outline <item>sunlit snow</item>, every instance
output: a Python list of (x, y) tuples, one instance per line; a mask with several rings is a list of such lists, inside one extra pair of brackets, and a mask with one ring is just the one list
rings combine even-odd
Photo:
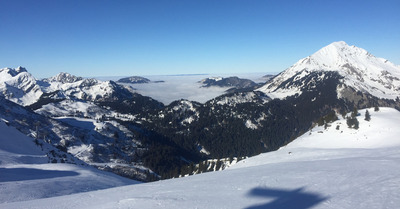
[[(400, 122), (400, 112), (390, 108), (380, 108), (379, 112), (369, 109), (371, 121), (364, 121), (365, 110), (359, 110), (360, 114), (358, 118), (361, 127), (357, 130), (348, 128), (344, 119), (333, 122), (327, 127), (316, 127), (291, 143), (277, 151), (263, 154), (243, 160), (223, 171), (202, 174), (181, 178), (114, 188), (96, 191), (63, 196), (25, 201), (13, 200), (18, 202), (0, 204), (0, 208), (144, 208), (272, 208), (276, 209), (291, 208), (303, 209), (320, 208), (336, 209), (341, 208), (357, 209), (372, 208), (397, 208), (400, 203), (398, 192), (400, 188), (400, 142), (398, 126)], [(21, 180), (13, 182), (6, 179), (8, 185), (17, 184), (28, 184), (32, 180)], [(19, 191), (8, 188), (9, 194), (18, 195)], [(27, 191), (36, 191), (36, 187), (23, 187)], [(36, 183), (49, 180), (36, 179)], [(49, 191), (54, 188), (49, 186)]]

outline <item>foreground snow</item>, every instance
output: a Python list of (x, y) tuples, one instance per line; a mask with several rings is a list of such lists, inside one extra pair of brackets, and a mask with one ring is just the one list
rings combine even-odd
[[(51, 146), (45, 144), (40, 147), (35, 144), (33, 139), (24, 135), (13, 128), (9, 127), (2, 121), (0, 123), (0, 203), (19, 201), (58, 196), (109, 188), (117, 186), (132, 184), (137, 182), (107, 172), (103, 172), (91, 167), (62, 163), (56, 164), (48, 163), (49, 159), (43, 150)], [(0, 208), (5, 208), (1, 205)]]
[[(394, 109), (382, 108), (378, 113), (370, 109), (372, 120), (368, 122), (363, 120), (363, 115), (359, 116), (360, 126), (359, 130), (348, 129), (344, 120), (334, 122), (331, 127), (325, 130), (322, 126), (315, 128), (287, 146), (275, 152), (267, 153), (241, 161), (229, 169), (219, 172), (209, 173), (177, 179), (114, 188), (90, 192), (50, 198), (2, 204), (0, 208), (152, 208), (296, 208), (300, 209), (321, 208), (397, 208), (400, 203), (400, 162), (400, 139), (397, 127), (400, 122), (400, 113)], [(336, 130), (336, 123), (341, 123), (340, 130)], [(365, 110), (359, 110), (363, 114)], [(25, 190), (31, 190), (29, 186)]]

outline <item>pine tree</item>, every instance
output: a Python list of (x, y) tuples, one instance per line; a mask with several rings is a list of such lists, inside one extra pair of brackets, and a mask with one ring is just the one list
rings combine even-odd
[(353, 119), (355, 120), (354, 123), (354, 129), (358, 129), (359, 127), (359, 120), (358, 122), (357, 118)]
[(353, 124), (353, 121), (351, 117), (347, 117), (346, 120), (346, 122), (349, 128), (352, 128)]
[(346, 122), (349, 128), (351, 128), (358, 129), (359, 127), (359, 122), (357, 118), (358, 112), (357, 108), (355, 107), (352, 112), (350, 117), (347, 117)]
[(358, 109), (355, 107), (354, 106), (353, 112), (351, 114), (351, 118), (356, 118), (357, 115), (358, 117)]
[(371, 119), (371, 117), (368, 110), (366, 110), (365, 115), (365, 119), (366, 121), (370, 121)]

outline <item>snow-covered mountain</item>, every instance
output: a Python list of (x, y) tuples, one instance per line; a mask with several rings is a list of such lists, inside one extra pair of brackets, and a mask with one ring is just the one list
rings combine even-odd
[(49, 93), (57, 91), (60, 91), (67, 96), (73, 98), (91, 101), (100, 100), (113, 100), (117, 97), (125, 97), (129, 98), (133, 93), (130, 89), (123, 86), (119, 85), (112, 81), (101, 81), (92, 78), (84, 79), (69, 74), (61, 73), (56, 76), (49, 79), (43, 80), (49, 82), (41, 86), (45, 93)]
[[(345, 89), (349, 87), (357, 91), (370, 94), (378, 98), (391, 99), (395, 99), (400, 96), (400, 67), (383, 58), (377, 58), (365, 50), (354, 46), (350, 46), (341, 40), (340, 42), (335, 42), (321, 49), (312, 55), (302, 59), (278, 75), (258, 90), (261, 91), (274, 98), (283, 98), (297, 94), (301, 94), (305, 87), (311, 85), (319, 80), (323, 80), (326, 72), (336, 72), (341, 76), (339, 85), (337, 91), (339, 97), (346, 92)], [(309, 75), (319, 73), (316, 77), (309, 79)]]
[[(253, 156), (263, 152), (273, 151), (291, 142), (327, 115), (339, 112), (343, 114), (357, 108), (380, 106), (400, 108), (400, 101), (391, 100), (397, 93), (397, 67), (374, 57), (363, 50), (348, 46), (343, 41), (330, 45), (298, 63), (274, 78), (257, 91), (251, 89), (244, 89), (216, 97), (203, 103), (194, 102), (187, 100), (177, 100), (166, 106), (151, 98), (140, 95), (133, 90), (137, 84), (121, 85), (112, 81), (102, 81), (95, 79), (85, 79), (64, 73), (44, 80), (36, 80), (23, 68), (12, 69), (6, 68), (1, 71), (5, 76), (0, 77), (4, 98), (0, 96), (1, 101), (9, 100), (25, 105), (25, 109), (11, 102), (0, 107), (3, 111), (0, 115), (25, 134), (35, 134), (34, 128), (40, 127), (41, 139), (49, 141), (53, 145), (98, 168), (112, 171), (121, 175), (145, 181), (149, 181), (161, 178), (171, 178), (187, 174), (184, 168), (201, 162), (206, 160)], [(163, 93), (163, 87), (157, 85), (156, 91)], [(21, 95), (17, 100), (11, 92), (17, 92)], [(196, 76), (196, 88), (201, 87)], [(31, 125), (40, 120), (41, 126)], [(381, 99), (383, 95), (389, 95), (388, 99)], [(27, 79), (17, 80), (24, 75)], [(204, 88), (210, 90), (221, 87)], [(193, 88), (184, 88), (191, 92)], [(379, 94), (378, 90), (387, 94)], [(175, 91), (179, 95), (183, 92)]]
[[(305, 209), (314, 208), (334, 209), (339, 208), (353, 209), (370, 208), (397, 208), (400, 203), (398, 192), (400, 188), (400, 151), (399, 130), (397, 126), (400, 122), (400, 112), (391, 108), (382, 108), (377, 112), (370, 108), (371, 120), (365, 122), (364, 117), (365, 109), (359, 111), (360, 128), (356, 130), (346, 127), (346, 119), (341, 119), (328, 124), (326, 128), (324, 126), (316, 127), (281, 149), (243, 160), (223, 171), (143, 184), (112, 188), (103, 190), (56, 197), (0, 204), (2, 208), (84, 208), (225, 208), (272, 208), (276, 209), (291, 208)], [(35, 191), (35, 187), (26, 187), (24, 191)], [(30, 181), (21, 180), (17, 183), (26, 183)], [(11, 194), (19, 192), (11, 189)], [(35, 182), (45, 181), (39, 179)]]
[[(69, 153), (83, 161), (100, 169), (111, 171), (127, 177), (143, 180), (152, 172), (139, 163), (140, 159), (137, 153), (142, 148), (137, 148), (141, 143), (132, 132), (115, 120), (133, 121), (135, 112), (140, 112), (144, 109), (152, 109), (147, 106), (154, 101), (149, 98), (133, 93), (130, 88), (119, 85), (112, 81), (101, 81), (94, 79), (83, 79), (63, 72), (49, 79), (37, 80), (22, 67), (16, 69), (6, 68), (1, 70), (0, 84), (2, 84), (3, 90), (0, 94), (1, 108), (0, 117), (10, 121), (10, 124), (25, 134), (30, 135), (36, 135), (35, 127), (39, 132), (39, 140), (48, 143), (64, 151), (61, 155)], [(121, 110), (128, 109), (130, 114), (118, 113), (106, 105), (118, 106)], [(66, 158), (62, 157), (54, 162), (66, 162)], [(153, 102), (158, 106), (158, 102)], [(29, 110), (34, 110), (37, 114)], [(115, 143), (118, 138), (118, 144)]]
[[(32, 138), (28, 137), (12, 127), (7, 125), (3, 120), (0, 120), (0, 185), (0, 204), (9, 202), (29, 200), (78, 193), (137, 183), (132, 180), (126, 179), (111, 173), (101, 171), (86, 165), (77, 165), (66, 163), (54, 163), (52, 154), (58, 150), (46, 143), (42, 143)], [(70, 159), (66, 162), (76, 161), (76, 159)], [(70, 154), (68, 158), (73, 158)]]
[(83, 78), (72, 75), (68, 73), (61, 72), (55, 76), (45, 79), (43, 79), (44, 82), (48, 82), (49, 83), (53, 82), (68, 83), (73, 83), (78, 81), (83, 80)]
[(92, 78), (86, 79), (80, 78), (67, 73), (60, 73), (53, 77), (41, 80), (35, 79), (24, 67), (19, 67), (17, 68), (6, 68), (0, 69), (0, 92), (9, 100), (24, 106), (32, 105), (40, 100), (42, 95), (43, 96), (48, 98), (50, 94), (52, 99), (61, 99), (72, 98), (91, 101), (100, 100), (105, 101), (110, 100), (114, 100), (121, 97), (128, 98), (132, 97), (133, 90), (128, 87), (119, 85), (112, 81), (101, 81)]
[(38, 100), (43, 93), (41, 86), (39, 85), (37, 81), (26, 69), (22, 67), (16, 68), (6, 68), (0, 69), (0, 92), (9, 100), (22, 105), (28, 105), (32, 104)]

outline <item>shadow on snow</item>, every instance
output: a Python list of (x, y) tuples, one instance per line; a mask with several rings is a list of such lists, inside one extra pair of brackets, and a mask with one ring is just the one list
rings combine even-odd
[(47, 170), (38, 169), (30, 168), (0, 168), (0, 182), (20, 181), (27, 180), (45, 179), (54, 178), (60, 177), (75, 176), (79, 175), (79, 173), (72, 171)]
[(254, 197), (263, 197), (273, 201), (270, 201), (265, 204), (257, 205), (248, 207), (245, 209), (285, 209), (289, 208), (304, 209), (308, 209), (328, 199), (328, 197), (324, 197), (317, 193), (313, 193), (304, 191), (304, 187), (292, 190), (275, 189), (267, 188), (255, 188), (250, 191), (248, 195)]

